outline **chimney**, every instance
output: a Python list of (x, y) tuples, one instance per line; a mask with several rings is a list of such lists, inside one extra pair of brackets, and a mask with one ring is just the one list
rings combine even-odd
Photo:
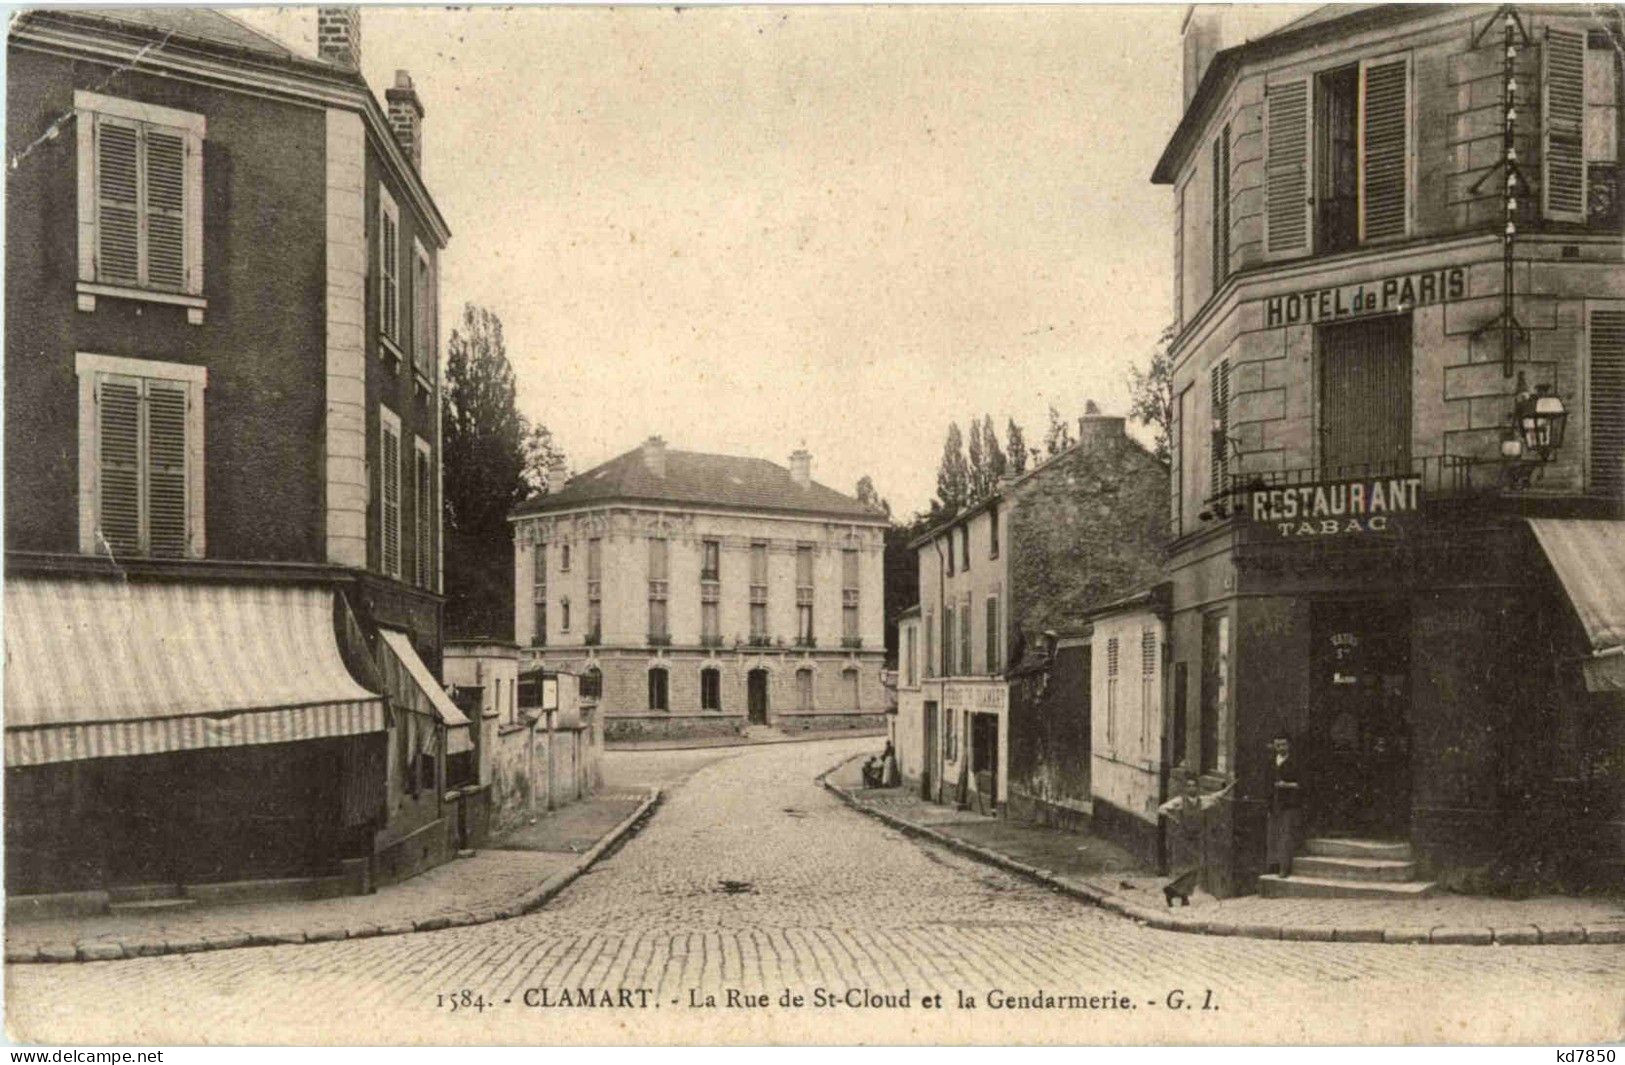
[(1078, 446), (1085, 451), (1103, 448), (1125, 438), (1125, 417), (1101, 414), (1097, 405), (1092, 400), (1086, 403), (1085, 413), (1079, 420), (1079, 433)]
[(642, 459), (650, 471), (657, 477), (665, 477), (666, 471), (666, 444), (662, 437), (656, 435), (648, 438), (641, 447)]
[(410, 74), (404, 70), (396, 70), (394, 85), (385, 91), (390, 124), (396, 139), (416, 170), (421, 171), (424, 108), (414, 86)]
[(550, 492), (562, 489), (570, 480), (567, 459), (562, 455), (555, 454), (552, 459), (546, 475), (547, 487)]
[(805, 489), (811, 485), (810, 469), (812, 456), (805, 448), (800, 448), (790, 454), (789, 461), (789, 468), (792, 479), (798, 487)]
[(1183, 101), (1187, 110), (1214, 56), (1222, 48), (1222, 21), (1225, 9), (1219, 4), (1194, 4), (1188, 9), (1182, 30), (1183, 58)]
[(321, 7), (317, 9), (317, 45), (320, 58), (337, 64), (352, 72), (360, 69), (361, 47), (360, 6), (339, 7)]

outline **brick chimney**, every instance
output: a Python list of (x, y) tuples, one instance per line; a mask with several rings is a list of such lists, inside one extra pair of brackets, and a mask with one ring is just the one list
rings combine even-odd
[(1214, 57), (1223, 46), (1222, 21), (1225, 7), (1218, 4), (1194, 4), (1188, 9), (1182, 29), (1183, 61), (1183, 99), (1185, 107), (1189, 107), (1199, 85)]
[(421, 170), (424, 108), (414, 86), (410, 74), (404, 70), (396, 70), (394, 85), (385, 91), (390, 124), (397, 141), (416, 169)]
[(1125, 418), (1121, 416), (1113, 416), (1101, 414), (1097, 405), (1092, 400), (1086, 403), (1085, 413), (1079, 420), (1079, 431), (1078, 446), (1085, 450), (1100, 449), (1121, 441), (1125, 438)]
[(656, 435), (648, 438), (641, 447), (642, 459), (650, 471), (657, 477), (666, 477), (666, 444), (661, 436)]
[(360, 69), (361, 49), (360, 6), (339, 7), (321, 7), (317, 9), (317, 35), (318, 53), (321, 58), (337, 64), (352, 72)]
[(811, 483), (810, 469), (812, 456), (805, 448), (800, 448), (789, 455), (789, 468), (792, 479), (798, 487), (805, 489), (809, 487)]
[(565, 487), (570, 479), (568, 461), (563, 455), (555, 455), (551, 461), (546, 475), (547, 487), (549, 491), (557, 491)]

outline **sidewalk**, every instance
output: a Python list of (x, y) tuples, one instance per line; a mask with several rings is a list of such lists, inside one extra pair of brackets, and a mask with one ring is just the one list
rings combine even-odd
[(736, 735), (650, 740), (606, 740), (605, 747), (607, 751), (649, 751), (701, 749), (748, 746), (767, 744), (808, 742), (883, 737), (887, 735), (886, 728), (810, 731), (794, 733), (786, 733), (770, 726), (751, 724), (743, 735)]
[(1291, 940), (1460, 945), (1625, 944), (1625, 898), (1546, 897), (1520, 900), (1446, 894), (1418, 900), (1267, 898), (1254, 895), (1220, 900), (1201, 892), (1191, 895), (1190, 906), (1167, 909), (1160, 890), (1167, 879), (1140, 869), (1126, 852), (1108, 842), (1086, 835), (1012, 822), (927, 802), (905, 789), (866, 789), (861, 786), (860, 757), (835, 766), (820, 778), (826, 788), (859, 811), (878, 818), (911, 835), (920, 836), (1159, 929), (1209, 935)]
[(659, 788), (608, 792), (563, 808), (490, 843), (471, 858), (456, 859), (370, 895), (314, 900), (239, 904), (129, 912), (68, 919), (8, 922), (4, 958), (8, 963), (85, 961), (400, 934), (485, 923), (526, 914), (557, 894), (644, 817), (659, 799)]

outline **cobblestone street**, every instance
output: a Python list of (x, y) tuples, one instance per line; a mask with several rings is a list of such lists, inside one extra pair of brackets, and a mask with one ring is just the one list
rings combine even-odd
[[(878, 745), (870, 739), (762, 746), (735, 751), (629, 752), (609, 756), (612, 784), (660, 783), (667, 797), (642, 829), (540, 911), (523, 918), (475, 927), (385, 938), (94, 963), (7, 967), (7, 1019), (12, 1039), (47, 1043), (342, 1042), (770, 1041), (1265, 1042), (1570, 1042), (1618, 1039), (1625, 1030), (1625, 947), (1468, 947), (1266, 942), (1154, 931), (900, 834), (845, 807), (816, 784), (814, 776), (844, 757)], [(1034, 1010), (990, 1008), (990, 993), (1107, 996), (1131, 1007)], [(561, 997), (585, 989), (647, 989), (647, 1008), (560, 1008)], [(804, 995), (804, 1009), (707, 1008), (690, 1004), (712, 994), (725, 1007), (727, 991)], [(850, 989), (854, 998), (911, 995), (908, 1009), (844, 1004)], [(484, 1010), (449, 1008), (465, 991), (485, 999)], [(1167, 1008), (1176, 989), (1194, 1009)], [(839, 1004), (814, 1006), (820, 988)], [(956, 1009), (961, 993), (978, 1006)], [(924, 1005), (941, 992), (942, 1009)]]

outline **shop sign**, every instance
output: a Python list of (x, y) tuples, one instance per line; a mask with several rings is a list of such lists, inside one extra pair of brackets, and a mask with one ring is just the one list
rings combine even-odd
[(1465, 298), (1465, 270), (1461, 266), (1395, 276), (1348, 285), (1309, 289), (1264, 299), (1266, 327), (1272, 328), (1298, 324), (1313, 324), (1366, 315), (1410, 310), (1416, 307)]
[(1301, 485), (1246, 488), (1244, 513), (1258, 533), (1268, 539), (1307, 539), (1392, 534), (1418, 512), (1421, 500), (1421, 476), (1414, 475), (1331, 481)]
[(950, 684), (946, 686), (944, 693), (945, 704), (956, 709), (968, 710), (972, 712), (1005, 713), (1008, 702), (1008, 688), (1004, 683), (979, 685)]

